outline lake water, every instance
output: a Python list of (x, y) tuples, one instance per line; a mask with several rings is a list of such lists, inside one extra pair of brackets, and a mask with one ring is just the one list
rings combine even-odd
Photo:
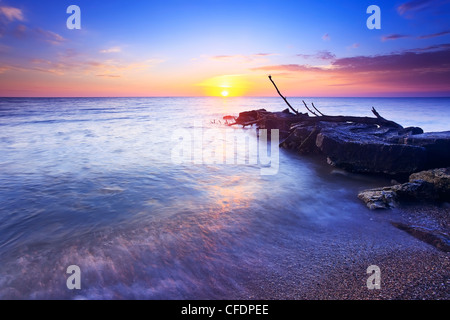
[[(191, 135), (192, 147), (209, 148), (211, 132), (227, 132), (257, 140), (253, 129), (228, 128), (218, 122), (225, 115), (235, 115), (243, 111), (262, 108), (278, 112), (286, 107), (280, 98), (68, 98), (48, 99), (0, 98), (0, 298), (39, 299), (227, 299), (253, 297), (250, 283), (261, 282), (268, 273), (285, 274), (291, 270), (281, 262), (287, 257), (298, 262), (297, 270), (303, 275), (298, 286), (306, 286), (317, 276), (324, 272), (327, 262), (345, 260), (349, 255), (397, 245), (386, 230), (388, 223), (384, 217), (374, 215), (355, 196), (361, 190), (390, 183), (387, 179), (345, 174), (327, 165), (324, 159), (300, 156), (285, 150), (279, 150), (279, 166), (274, 174), (262, 175), (260, 163), (207, 163), (203, 161), (174, 161), (174, 147), (181, 142), (174, 134), (182, 129)], [(420, 126), (426, 131), (450, 130), (450, 98), (303, 98), (328, 114), (372, 116), (370, 109), (374, 106), (382, 116), (406, 126)], [(82, 290), (68, 290), (66, 268), (71, 265), (80, 266)], [(301, 99), (293, 98), (289, 101), (303, 112)], [(199, 127), (206, 136), (195, 134)]]

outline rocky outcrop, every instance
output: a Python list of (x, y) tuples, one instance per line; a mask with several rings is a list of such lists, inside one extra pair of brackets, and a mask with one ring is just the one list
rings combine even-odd
[(421, 128), (414, 127), (404, 128), (399, 124), (382, 118), (375, 109), (371, 110), (377, 118), (344, 116), (327, 116), (322, 114), (312, 117), (302, 113), (292, 113), (287, 109), (281, 112), (271, 112), (261, 109), (240, 113), (234, 124), (246, 126), (255, 124), (261, 129), (279, 129), (282, 141), (280, 147), (294, 150), (302, 154), (316, 153), (325, 155), (329, 164), (351, 172), (366, 173), (377, 173), (407, 176), (417, 171), (450, 166), (450, 131), (437, 133), (424, 133)]
[(449, 166), (450, 160), (450, 130), (445, 132), (434, 132), (426, 133), (404, 137), (398, 142), (407, 145), (423, 147), (426, 151), (427, 157), (425, 165), (426, 168), (438, 168), (445, 167)]
[(441, 168), (420, 172), (410, 175), (409, 182), (403, 184), (399, 184), (388, 187), (379, 188), (367, 190), (359, 193), (358, 198), (362, 200), (371, 209), (385, 209), (395, 207), (399, 201), (408, 200), (448, 201), (450, 201), (450, 168)]
[(329, 163), (337, 167), (353, 172), (383, 173), (395, 175), (398, 174), (407, 174), (421, 169), (424, 165), (426, 157), (426, 150), (422, 147), (407, 145), (388, 143), (384, 137), (387, 132), (379, 128), (366, 125), (350, 124), (345, 124), (334, 128), (328, 127), (321, 130), (316, 139), (316, 145), (322, 153), (326, 155)]
[(410, 176), (410, 181), (423, 181), (432, 185), (433, 185), (434, 196), (439, 199), (445, 200), (446, 201), (450, 201), (450, 168), (439, 168), (415, 173)]
[(409, 174), (425, 168), (428, 157), (427, 151), (423, 146), (395, 143), (393, 141), (423, 132), (420, 128), (388, 128), (365, 124), (317, 122), (313, 125), (307, 123), (296, 124), (292, 129), (291, 134), (282, 142), (281, 147), (295, 150), (303, 154), (312, 153), (319, 153), (324, 154), (331, 165), (353, 172), (368, 173), (381, 173), (394, 175), (403, 174)]

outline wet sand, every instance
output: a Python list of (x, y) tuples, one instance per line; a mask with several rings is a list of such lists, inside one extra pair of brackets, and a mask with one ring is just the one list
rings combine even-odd
[[(330, 255), (327, 259), (320, 258), (323, 264), (319, 266), (316, 261), (317, 268), (309, 274), (305, 274), (304, 263), (299, 263), (299, 257), (303, 254), (300, 249), (298, 256), (292, 255), (280, 261), (279, 269), (283, 271), (266, 274), (264, 278), (251, 282), (249, 289), (253, 293), (246, 298), (251, 299), (276, 300), (446, 300), (450, 299), (450, 253), (442, 251), (396, 228), (387, 230), (392, 233), (392, 239), (405, 239), (404, 243), (398, 245), (362, 248), (359, 252), (350, 242), (347, 248), (340, 246), (342, 254)], [(392, 214), (392, 221), (407, 223), (434, 229), (450, 235), (450, 206), (446, 204), (440, 205), (416, 203), (381, 213), (385, 218)], [(367, 289), (367, 280), (370, 275), (366, 273), (368, 266), (377, 264), (381, 271), (381, 288), (371, 290)], [(378, 211), (373, 211), (374, 216), (379, 215)]]

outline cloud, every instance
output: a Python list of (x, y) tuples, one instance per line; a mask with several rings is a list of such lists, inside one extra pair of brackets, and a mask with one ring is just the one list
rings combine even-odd
[(450, 43), (446, 44), (442, 44), (434, 45), (422, 48), (418, 48), (410, 50), (410, 51), (415, 52), (419, 52), (432, 51), (450, 49)]
[(411, 0), (413, 1), (409, 1), (402, 4), (397, 7), (397, 12), (402, 16), (416, 12), (425, 10), (432, 7), (435, 8), (442, 5), (450, 2), (450, 1), (446, 0)]
[(245, 56), (239, 55), (217, 55), (209, 57), (212, 60), (221, 61), (226, 60), (230, 60), (238, 58), (241, 58)]
[[(9, 27), (9, 23), (17, 21), (21, 22), (25, 21), (25, 17), (22, 10), (18, 8), (6, 6), (0, 6), (0, 36), (4, 36), (5, 34), (9, 34), (17, 38), (25, 38), (28, 34), (30, 29), (26, 25), (22, 24), (17, 25), (13, 28)], [(31, 29), (34, 34), (32, 35), (40, 39), (52, 44), (59, 44), (67, 40), (57, 33), (39, 28)]]
[(319, 51), (316, 55), (317, 58), (323, 60), (334, 60), (336, 57), (337, 56), (329, 51)]
[(122, 75), (108, 74), (99, 74), (95, 76), (99, 77), (114, 78), (120, 78), (121, 76)]
[(22, 10), (17, 8), (5, 6), (0, 6), (0, 18), (1, 16), (3, 21), (5, 18), (7, 22), (20, 21), (24, 21), (25, 19)]
[(322, 40), (326, 41), (330, 41), (331, 39), (330, 35), (327, 33), (322, 36)]
[(14, 37), (19, 38), (24, 38), (26, 36), (27, 30), (28, 30), (26, 26), (22, 24), (20, 24), (14, 29), (13, 33)]
[(56, 45), (66, 41), (67, 40), (60, 35), (51, 31), (40, 29), (42, 28), (36, 28), (34, 31), (40, 38), (49, 43)]
[(270, 53), (256, 53), (258, 54), (253, 54), (253, 56), (260, 57), (271, 56), (276, 55), (278, 54)]
[(26, 20), (21, 9), (16, 8), (7, 6), (0, 6), (0, 37), (2, 37), (9, 32), (8, 30), (8, 26), (11, 22), (18, 21), (22, 21)]
[(60, 59), (56, 60), (35, 59), (31, 60), (31, 66), (23, 67), (23, 70), (29, 70), (36, 71), (58, 75), (75, 74), (86, 74), (101, 77), (117, 78), (128, 72), (138, 72), (149, 68), (155, 65), (163, 62), (163, 60), (151, 59), (135, 62), (125, 62), (118, 60), (111, 59), (103, 60), (77, 59), (75, 54), (73, 59), (66, 55), (62, 55)]
[[(424, 35), (415, 37), (415, 39), (420, 39), (418, 40), (434, 38), (447, 35), (450, 34), (450, 30), (445, 30), (447, 31), (444, 31), (436, 33)], [(382, 36), (381, 40), (384, 42), (384, 41), (401, 39), (408, 38), (413, 38), (413, 37), (409, 35), (399, 34), (392, 34), (388, 35)]]
[(251, 68), (252, 71), (283, 71), (294, 72), (313, 71), (322, 71), (323, 69), (319, 67), (313, 67), (308, 65), (292, 64), (284, 64), (282, 65), (275, 65), (265, 66), (261, 67)]
[(360, 43), (355, 43), (353, 44), (347, 48), (351, 49), (355, 49), (360, 47)]
[(111, 53), (118, 53), (122, 51), (121, 47), (116, 47), (118, 46), (106, 49), (100, 51), (100, 53), (106, 53), (104, 54)]
[(420, 36), (419, 35), (418, 39), (426, 39), (438, 37), (443, 36), (449, 34), (450, 34), (450, 30), (448, 30), (446, 31), (439, 32), (437, 33), (431, 34)]
[(355, 72), (381, 72), (404, 71), (411, 72), (414, 70), (430, 70), (433, 68), (450, 69), (450, 48), (433, 51), (406, 51), (399, 53), (394, 53), (385, 55), (371, 56), (361, 56), (337, 59), (333, 64), (336, 70)]
[(330, 66), (314, 67), (307, 65), (295, 64), (273, 65), (250, 69), (254, 71), (279, 72), (286, 72), (300, 76), (309, 73), (309, 78), (321, 79), (323, 86), (340, 86), (347, 85), (356, 87), (361, 86), (376, 88), (383, 88), (388, 92), (400, 88), (407, 91), (419, 91), (427, 89), (450, 93), (450, 44), (442, 44), (433, 46), (409, 50), (382, 55), (368, 56), (358, 56), (335, 59)]
[(301, 57), (307, 59), (313, 58), (321, 60), (334, 60), (336, 57), (336, 55), (326, 50), (322, 50), (324, 51), (319, 51), (315, 54), (297, 54), (298, 57)]
[(395, 34), (392, 34), (388, 35), (382, 36), (381, 40), (384, 42), (385, 41), (391, 40), (395, 40), (404, 38), (408, 38), (410, 37), (409, 35)]
[(201, 57), (206, 58), (215, 61), (224, 61), (226, 62), (231, 61), (229, 62), (234, 61), (242, 63), (251, 63), (260, 62), (258, 63), (266, 62), (268, 61), (267, 57), (272, 56), (279, 55), (275, 53), (255, 53), (257, 54), (245, 55), (238, 54), (234, 55), (223, 55), (207, 56), (203, 56)]

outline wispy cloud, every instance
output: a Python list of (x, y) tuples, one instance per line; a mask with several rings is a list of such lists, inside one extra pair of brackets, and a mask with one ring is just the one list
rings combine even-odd
[(412, 38), (420, 40), (424, 39), (428, 39), (433, 38), (444, 36), (450, 34), (450, 30), (446, 30), (441, 32), (430, 34), (414, 37), (409, 35), (399, 34), (395, 34), (385, 35), (381, 37), (381, 39), (383, 42), (385, 41), (403, 39), (408, 38)]
[(15, 38), (25, 38), (27, 33), (28, 29), (25, 25), (21, 24), (14, 29), (13, 34)]
[(107, 49), (101, 50), (100, 53), (106, 53), (104, 54), (113, 53), (118, 53), (122, 51), (121, 47), (115, 46), (117, 47), (112, 47)]
[(331, 52), (326, 50), (318, 51), (318, 52), (314, 54), (297, 54), (298, 57), (301, 57), (305, 59), (310, 59), (310, 58), (322, 60), (334, 60), (336, 57), (336, 55)]
[(145, 70), (163, 62), (163, 60), (155, 59), (151, 59), (135, 62), (125, 62), (120, 60), (110, 59), (105, 60), (79, 59), (71, 59), (66, 57), (55, 61), (40, 59), (35, 59), (31, 60), (31, 66), (27, 67), (30, 70), (58, 75), (73, 74), (93, 75), (98, 77), (119, 78), (124, 74), (130, 72), (137, 72)]
[(429, 46), (428, 47), (418, 48), (410, 50), (410, 51), (415, 52), (435, 51), (450, 49), (450, 43), (446, 43), (448, 44), (441, 44)]
[(7, 6), (0, 6), (0, 19), (5, 20), (5, 18), (7, 22), (18, 21), (24, 21), (25, 19), (24, 15), (21, 9)]
[(122, 75), (110, 74), (100, 74), (96, 75), (97, 77), (112, 78), (120, 78), (121, 76)]
[(434, 8), (450, 2), (449, 0), (411, 0), (413, 1), (409, 1), (402, 4), (397, 7), (397, 11), (399, 14), (403, 16), (412, 14), (415, 12), (419, 12), (433, 7)]
[(336, 70), (354, 72), (386, 72), (403, 71), (412, 74), (414, 70), (431, 71), (435, 70), (440, 72), (445, 70), (450, 73), (450, 48), (442, 48), (433, 51), (411, 50), (383, 55), (371, 56), (361, 56), (337, 59), (333, 64)]
[(39, 37), (45, 41), (52, 44), (56, 45), (66, 41), (66, 39), (60, 35), (54, 32), (46, 30), (44, 30), (40, 28), (37, 28), (34, 30)]
[(391, 35), (386, 35), (381, 37), (382, 42), (390, 40), (395, 40), (400, 39), (407, 38), (411, 37), (409, 35), (397, 34), (389, 34)]
[(272, 65), (253, 68), (250, 69), (253, 71), (283, 71), (293, 72), (314, 71), (323, 71), (324, 69), (307, 65), (295, 64), (284, 64), (280, 65)]
[(445, 31), (440, 32), (432, 34), (431, 34), (420, 36), (419, 35), (418, 39), (426, 39), (438, 37), (443, 36), (450, 34), (450, 30)]
[(352, 49), (356, 49), (360, 47), (360, 43), (353, 43), (353, 44), (347, 47), (347, 48)]
[(245, 55), (240, 54), (230, 55), (223, 55), (207, 56), (203, 56), (201, 57), (206, 58), (215, 61), (230, 62), (251, 63), (258, 62), (260, 63), (269, 61), (267, 59), (267, 57), (278, 55), (275, 53), (255, 53), (257, 54)]
[(322, 40), (326, 41), (330, 41), (331, 39), (330, 35), (327, 33), (322, 36)]
[(393, 90), (393, 88), (402, 88), (405, 90), (421, 90), (425, 88), (436, 88), (450, 93), (450, 88), (447, 83), (450, 83), (450, 44), (444, 44), (381, 55), (371, 56), (359, 56), (343, 58), (339, 58), (333, 61), (330, 66), (312, 66), (301, 64), (288, 64), (264, 66), (250, 69), (254, 71), (277, 72), (287, 72), (292, 74), (303, 75), (310, 74), (310, 78), (316, 78), (325, 79), (322, 84), (326, 86), (328, 81), (329, 85), (353, 85), (357, 86), (362, 83), (369, 84), (373, 87), (382, 88), (386, 90)]
[(9, 27), (10, 24), (15, 21), (24, 21), (25, 19), (24, 15), (21, 9), (7, 6), (1, 6), (0, 4), (0, 37), (2, 37), (8, 33), (10, 32)]
[(11, 22), (23, 22), (26, 20), (22, 9), (17, 8), (8, 6), (0, 6), (0, 36), (11, 35), (16, 38), (26, 38), (30, 34), (38, 39), (43, 40), (54, 45), (59, 44), (67, 40), (57, 33), (39, 28), (30, 28), (22, 23), (18, 25), (14, 25), (10, 26)]
[(253, 54), (253, 56), (258, 57), (263, 57), (276, 55), (278, 54), (270, 53), (256, 53), (258, 54)]

